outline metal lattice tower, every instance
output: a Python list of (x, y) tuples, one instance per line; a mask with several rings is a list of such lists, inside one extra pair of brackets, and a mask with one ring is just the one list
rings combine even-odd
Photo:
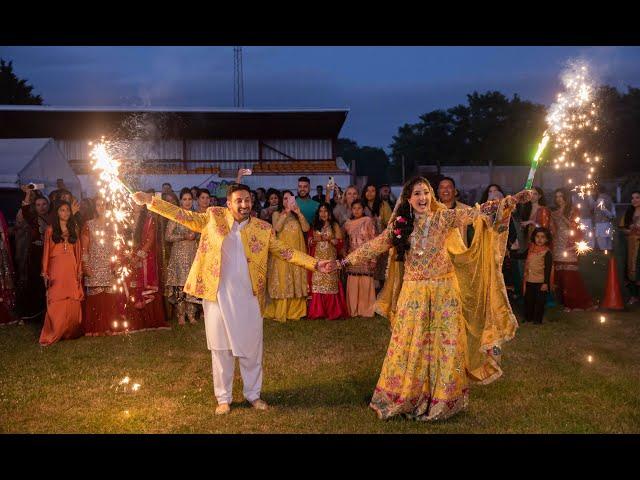
[(244, 97), (243, 76), (242, 53), (242, 46), (234, 47), (234, 107), (244, 107)]

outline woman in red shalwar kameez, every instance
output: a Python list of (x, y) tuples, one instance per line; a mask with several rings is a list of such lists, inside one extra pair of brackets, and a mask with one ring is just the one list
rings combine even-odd
[(133, 265), (134, 269), (130, 278), (130, 287), (129, 294), (133, 299), (129, 298), (127, 318), (135, 329), (170, 328), (166, 320), (162, 296), (159, 292), (159, 277), (156, 226), (154, 215), (148, 212), (146, 206), (135, 205), (134, 211), (137, 216), (134, 232)]
[[(311, 290), (312, 296), (307, 315), (309, 319), (325, 318), (332, 320), (349, 317), (343, 289), (339, 276), (339, 272), (335, 271), (330, 273), (312, 272)], [(311, 229), (309, 233), (309, 254), (320, 260), (337, 260), (338, 254), (343, 248), (343, 240), (341, 228), (334, 218), (329, 203), (322, 203), (318, 209)]]
[(577, 208), (573, 207), (570, 194), (564, 187), (554, 191), (556, 208), (552, 211), (551, 218), (553, 245), (552, 249), (555, 274), (555, 286), (559, 302), (564, 305), (565, 311), (589, 309), (593, 307), (593, 301), (585, 286), (583, 279), (578, 269), (578, 259), (574, 244), (582, 238), (576, 219), (579, 214)]

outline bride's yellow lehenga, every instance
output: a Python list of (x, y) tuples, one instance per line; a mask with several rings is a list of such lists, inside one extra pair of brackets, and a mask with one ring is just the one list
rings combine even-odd
[[(469, 380), (487, 384), (502, 375), (499, 365), (500, 345), (514, 336), (518, 324), (509, 305), (501, 269), (508, 232), (508, 222), (514, 200), (494, 203), (495, 222), (481, 212), (480, 207), (450, 210), (433, 201), (431, 213), (415, 217), (410, 249), (403, 263), (395, 261), (396, 254), (392, 246), (393, 227), (389, 226), (382, 234), (347, 257), (347, 263), (358, 264), (391, 249), (386, 284), (378, 299), (376, 311), (389, 319), (392, 326), (392, 335), (379, 380), (375, 389), (370, 405), (382, 419), (401, 414), (420, 420), (444, 419), (466, 408), (468, 402)], [(458, 227), (474, 222), (475, 236), (470, 248), (464, 246)]]

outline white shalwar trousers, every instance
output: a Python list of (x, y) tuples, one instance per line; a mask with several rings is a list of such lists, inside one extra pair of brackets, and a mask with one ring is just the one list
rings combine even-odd
[(235, 366), (235, 357), (239, 359), (244, 396), (250, 403), (260, 398), (262, 382), (263, 322), (257, 297), (253, 293), (250, 274), (240, 232), (248, 224), (247, 220), (241, 223), (234, 222), (228, 235), (224, 238), (221, 248), (221, 261), (220, 280), (217, 293), (217, 301), (203, 300), (207, 346), (211, 350), (214, 391), (218, 403), (231, 404)]
[[(224, 403), (231, 404), (232, 400), (233, 384), (235, 369), (235, 358), (231, 350), (211, 350), (213, 375), (214, 393), (218, 404)], [(262, 343), (256, 356), (251, 358), (245, 357), (238, 357), (243, 385), (243, 395), (250, 403), (260, 398), (262, 382)]]

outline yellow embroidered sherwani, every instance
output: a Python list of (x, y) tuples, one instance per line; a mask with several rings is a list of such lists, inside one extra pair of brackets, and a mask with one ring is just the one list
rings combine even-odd
[[(152, 211), (183, 225), (192, 230), (201, 234), (199, 246), (184, 288), (185, 293), (207, 300), (216, 301), (220, 279), (221, 253), (222, 242), (232, 227), (234, 219), (230, 211), (223, 207), (211, 207), (204, 213), (185, 210), (154, 196), (148, 208)], [(252, 217), (246, 227), (241, 230), (241, 237), (248, 264), (253, 293), (258, 299), (260, 310), (264, 315), (267, 265), (269, 254), (310, 270), (314, 270), (317, 262), (315, 258), (296, 250), (277, 240), (271, 225), (264, 221)]]

